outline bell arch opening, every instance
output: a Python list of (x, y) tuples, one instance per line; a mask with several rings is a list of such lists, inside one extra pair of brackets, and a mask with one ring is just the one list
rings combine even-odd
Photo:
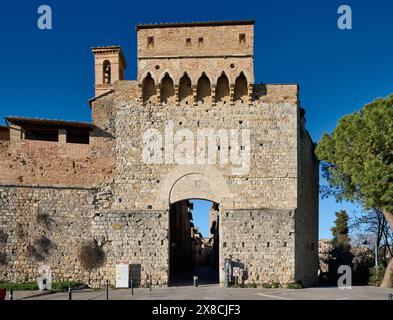
[(198, 275), (198, 284), (219, 284), (219, 206), (216, 202), (205, 199), (184, 199), (171, 204), (169, 212), (169, 251), (170, 255), (169, 274), (169, 285), (193, 285), (193, 277)]
[(211, 100), (211, 84), (209, 79), (204, 72), (201, 77), (198, 79), (197, 86), (197, 102), (205, 103), (209, 103)]
[(142, 87), (143, 101), (146, 104), (151, 104), (156, 102), (157, 92), (156, 85), (155, 87), (155, 82), (150, 73), (148, 73), (146, 77), (144, 79), (142, 83)]
[(175, 102), (175, 93), (174, 84), (172, 79), (167, 72), (161, 81), (161, 102), (164, 103), (171, 103)]
[(191, 80), (188, 76), (186, 72), (180, 79), (179, 84), (179, 99), (180, 103), (188, 104), (192, 104), (193, 92), (191, 84)]
[(237, 77), (235, 81), (234, 94), (234, 100), (243, 102), (246, 101), (248, 94), (248, 87), (247, 80), (243, 72), (242, 71), (238, 77)]
[(230, 99), (230, 90), (228, 77), (224, 74), (226, 73), (222, 73), (222, 75), (218, 78), (217, 82), (216, 91), (216, 102), (223, 102), (224, 104), (229, 103)]

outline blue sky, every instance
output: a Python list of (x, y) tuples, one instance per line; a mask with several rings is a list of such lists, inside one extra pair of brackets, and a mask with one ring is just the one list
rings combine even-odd
[[(302, 106), (306, 109), (307, 127), (313, 139), (318, 141), (324, 132), (331, 132), (341, 117), (358, 109), (375, 98), (393, 93), (393, 43), (392, 39), (393, 23), (393, 1), (345, 1), (327, 0), (223, 1), (210, 1), (200, 0), (196, 2), (172, 1), (83, 1), (18, 1), (2, 0), (0, 15), (0, 61), (2, 61), (0, 75), (0, 116), (13, 115), (88, 121), (92, 120), (86, 101), (93, 96), (93, 57), (90, 50), (92, 46), (117, 44), (122, 46), (128, 63), (126, 79), (136, 79), (136, 42), (135, 25), (139, 23), (255, 19), (255, 78), (257, 83), (296, 83), (300, 85)], [(320, 237), (330, 237), (329, 229), (334, 219), (334, 211), (343, 208), (352, 211), (354, 206), (346, 204), (336, 204), (333, 199), (325, 199), (320, 202)], [(353, 29), (344, 31), (337, 28), (337, 8), (344, 3), (350, 5), (353, 12)], [(53, 30), (39, 30), (37, 26), (37, 7), (43, 4), (50, 5), (53, 11)], [(196, 220), (197, 225), (207, 219)]]

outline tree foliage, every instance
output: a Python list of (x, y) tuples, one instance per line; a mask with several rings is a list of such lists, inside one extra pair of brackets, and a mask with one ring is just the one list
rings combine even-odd
[(383, 99), (378, 99), (367, 105), (362, 110), (346, 116), (341, 119), (331, 135), (327, 134), (323, 136), (316, 149), (316, 154), (322, 162), (322, 171), (329, 184), (328, 192), (334, 194), (338, 200), (346, 200), (354, 202), (359, 202), (367, 209), (381, 208), (393, 212), (393, 101), (393, 95)]
[[(323, 174), (329, 184), (325, 190), (325, 194), (333, 194), (337, 200), (346, 200), (360, 203), (366, 210), (377, 209), (383, 213), (389, 226), (393, 229), (393, 94), (385, 98), (380, 98), (367, 105), (361, 110), (353, 113), (342, 118), (332, 133), (323, 136), (316, 149), (316, 155), (321, 160)], [(387, 266), (385, 276), (381, 286), (387, 287), (390, 282), (390, 273), (393, 269), (393, 258)]]

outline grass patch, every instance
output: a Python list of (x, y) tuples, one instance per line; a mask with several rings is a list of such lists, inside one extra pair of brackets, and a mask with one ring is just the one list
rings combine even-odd
[(289, 283), (287, 286), (288, 289), (303, 289), (304, 287), (302, 283), (300, 282), (292, 282), (294, 283)]
[(29, 291), (38, 290), (38, 284), (35, 282), (16, 283), (8, 282), (0, 282), (0, 288), (4, 288), (7, 290), (22, 291)]
[(69, 285), (72, 287), (70, 288), (75, 288), (79, 286), (83, 285), (83, 283), (73, 281), (67, 282), (69, 281), (61, 281), (57, 282), (52, 282), (52, 290), (68, 290)]
[[(23, 291), (30, 291), (39, 290), (39, 288), (37, 282), (11, 283), (13, 282), (1, 282), (0, 280), (0, 288), (5, 288), (6, 290)], [(55, 282), (52, 282), (52, 290), (60, 291), (64, 291), (68, 289), (69, 283), (73, 289), (79, 286), (83, 285), (82, 283), (73, 281), (70, 282), (66, 281), (59, 281)]]

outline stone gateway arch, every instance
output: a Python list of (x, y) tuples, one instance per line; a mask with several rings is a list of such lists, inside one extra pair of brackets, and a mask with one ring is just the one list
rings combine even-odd
[[(298, 84), (254, 84), (254, 21), (213, 22), (138, 25), (136, 29), (138, 45), (137, 80), (125, 80), (126, 61), (120, 46), (94, 47), (95, 96), (88, 101), (92, 116), (91, 123), (36, 118), (6, 117), (6, 126), (0, 127), (0, 227), (2, 236), (0, 279), (12, 281), (35, 281), (42, 265), (50, 266), (53, 280), (74, 280), (101, 287), (107, 278), (111, 283), (115, 282), (115, 265), (128, 264), (134, 279), (143, 286), (151, 275), (154, 286), (170, 286), (173, 273), (183, 270), (178, 261), (192, 261), (186, 246), (192, 226), (192, 208), (189, 199), (205, 199), (214, 202), (210, 214), (214, 222), (216, 262), (220, 285), (224, 285), (224, 262), (229, 258), (241, 267), (243, 284), (248, 285), (277, 282), (284, 284), (300, 281), (306, 286), (316, 283), (318, 266), (318, 162), (314, 155), (314, 145), (305, 127), (305, 111), (300, 105)], [(86, 269), (80, 247), (89, 244), (105, 255), (105, 259)]]

